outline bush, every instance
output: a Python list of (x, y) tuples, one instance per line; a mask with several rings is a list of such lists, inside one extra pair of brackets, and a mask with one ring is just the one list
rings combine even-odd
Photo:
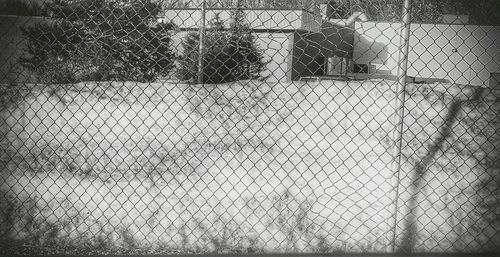
[(154, 80), (161, 75), (167, 75), (172, 68), (175, 56), (170, 48), (171, 34), (175, 27), (172, 23), (156, 23), (157, 15), (161, 10), (160, 5), (149, 0), (134, 2), (119, 0), (110, 1), (104, 0), (86, 0), (72, 1), (56, 0), (52, 3), (48, 3), (46, 8), (53, 20), (23, 29), (23, 33), (28, 39), (27, 51), (30, 57), (23, 56), (20, 61), (22, 65), (35, 74), (43, 83), (71, 83), (89, 80), (131, 80), (145, 82)]
[[(202, 81), (204, 83), (223, 83), (249, 79), (266, 79), (262, 75), (267, 63), (263, 61), (263, 50), (259, 49), (257, 45), (255, 35), (252, 33), (247, 25), (243, 23), (242, 15), (242, 11), (238, 10), (232, 14), (233, 21), (230, 25), (230, 30), (224, 30), (224, 25), (217, 14), (210, 24), (211, 28), (207, 31), (204, 42)], [(199, 33), (189, 33), (182, 43), (184, 51), (180, 61), (178, 74), (179, 79), (186, 81), (198, 81), (199, 53)]]
[[(477, 0), (473, 1), (469, 0), (413, 0), (411, 3), (411, 22), (418, 23), (442, 23), (442, 18), (444, 14), (469, 14), (469, 24), (484, 25), (500, 25), (500, 6), (497, 0)], [(327, 2), (330, 6), (327, 14), (329, 18), (340, 19), (346, 19), (354, 12), (359, 11), (364, 12), (372, 21), (387, 22), (400, 22), (402, 18), (403, 1), (395, 0), (374, 1), (368, 0), (359, 0), (355, 1), (347, 0), (332, 0)]]
[(0, 15), (7, 15), (30, 16), (42, 16), (46, 15), (46, 14), (42, 5), (34, 1), (28, 0), (3, 0), (0, 4)]

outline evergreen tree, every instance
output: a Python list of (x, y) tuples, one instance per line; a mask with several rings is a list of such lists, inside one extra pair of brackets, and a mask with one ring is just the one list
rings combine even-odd
[[(266, 79), (262, 75), (266, 68), (267, 62), (264, 61), (263, 50), (258, 48), (255, 35), (251, 31), (249, 27), (244, 21), (244, 14), (240, 7), (236, 11), (232, 12), (232, 20), (227, 31), (224, 27), (224, 23), (220, 20), (220, 16), (216, 15), (209, 23), (210, 27), (205, 35), (204, 48), (202, 59), (203, 63), (203, 70), (202, 79), (203, 83), (223, 83), (251, 79)], [(183, 42), (184, 53), (180, 61), (180, 67), (178, 73), (179, 79), (187, 81), (197, 81), (198, 75), (199, 41), (199, 33), (191, 33), (186, 36)]]
[(24, 34), (28, 39), (28, 45), (27, 49), (29, 56), (21, 57), (21, 64), (35, 73), (42, 82), (49, 83), (71, 83), (88, 80), (118, 80), (153, 81), (160, 75), (167, 75), (173, 66), (174, 54), (170, 48), (171, 32), (176, 27), (171, 23), (156, 23), (157, 16), (161, 10), (160, 5), (149, 0), (136, 1), (118, 0), (78, 0), (74, 1), (56, 0), (45, 7), (53, 20), (23, 29)]
[(0, 15), (7, 15), (30, 16), (43, 16), (46, 14), (40, 3), (34, 1), (20, 0), (0, 0)]

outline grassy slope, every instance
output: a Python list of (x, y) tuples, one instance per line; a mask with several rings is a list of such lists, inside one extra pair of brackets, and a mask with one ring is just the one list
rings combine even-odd
[[(42, 243), (67, 241), (69, 245), (97, 244), (109, 249), (152, 247), (157, 250), (208, 251), (384, 251), (390, 237), (396, 175), (390, 171), (393, 104), (395, 86), (392, 82), (375, 80), (370, 82), (296, 83), (272, 85), (254, 82), (201, 87), (187, 85), (118, 83), (80, 84), (67, 91), (46, 90), (27, 100), (24, 124), (5, 129), (11, 148), (3, 154), (10, 156), (2, 185), (4, 210), (1, 231), (5, 235), (21, 238), (34, 236)], [(447, 140), (454, 146), (434, 158), (425, 175), (427, 188), (419, 189), (419, 199), (426, 201), (416, 212), (420, 229), (417, 247), (423, 250), (463, 249), (473, 243), (477, 250), (488, 240), (480, 238), (482, 224), (468, 222), (457, 232), (456, 223), (479, 218), (469, 215), (476, 200), (479, 175), (484, 174), (484, 166), (462, 166), (458, 161), (469, 162), (487, 151), (483, 141), (494, 133), (491, 129), (478, 132), (469, 127), (473, 125), (495, 126), (497, 112), (491, 108), (485, 110), (493, 101), (482, 101), (481, 105), (464, 105)], [(440, 134), (450, 103), (460, 95), (466, 98), (473, 93), (469, 87), (459, 90), (453, 86), (410, 85), (407, 109), (404, 156), (400, 202), (408, 203), (413, 168), (425, 157)], [(459, 211), (463, 203), (448, 196), (456, 191), (463, 201), (469, 199), (471, 206)], [(22, 116), (20, 111), (3, 116), (9, 125)], [(401, 207), (398, 226), (404, 227), (404, 216), (408, 211)], [(447, 179), (468, 177), (473, 183), (457, 183)], [(25, 211), (12, 198), (13, 194), (31, 210)], [(469, 152), (458, 155), (450, 150), (458, 147)], [(479, 230), (476, 234), (460, 236), (471, 228)], [(459, 212), (462, 220), (450, 221)], [(456, 243), (442, 243), (442, 238)], [(477, 119), (468, 124), (466, 118)], [(399, 234), (404, 239), (404, 229)], [(434, 238), (437, 233), (446, 234)]]

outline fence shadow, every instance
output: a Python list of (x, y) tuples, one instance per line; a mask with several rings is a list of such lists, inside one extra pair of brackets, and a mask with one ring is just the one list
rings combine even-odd
[(439, 131), (439, 135), (430, 146), (428, 151), (424, 157), (416, 163), (410, 186), (408, 190), (411, 196), (406, 205), (409, 209), (408, 213), (404, 218), (403, 235), (401, 243), (398, 250), (401, 252), (415, 252), (417, 236), (419, 231), (417, 227), (418, 219), (416, 212), (419, 206), (418, 197), (422, 190), (425, 176), (429, 166), (433, 161), (437, 155), (438, 151), (442, 149), (444, 143), (450, 136), (452, 132), (452, 125), (456, 122), (462, 106), (481, 100), (485, 88), (476, 88), (471, 96), (465, 100), (459, 99), (453, 100), (450, 105), (449, 110), (442, 126)]

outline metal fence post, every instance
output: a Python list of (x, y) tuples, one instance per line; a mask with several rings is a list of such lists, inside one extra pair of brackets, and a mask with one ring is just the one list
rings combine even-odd
[(410, 23), (410, 12), (411, 0), (405, 0), (402, 15), (402, 22), (400, 42), (400, 48), (398, 60), (398, 80), (397, 97), (395, 103), (395, 110), (394, 121), (397, 121), (393, 135), (395, 145), (393, 154), (394, 158), (392, 170), (393, 174), (397, 174), (397, 180), (395, 188), (395, 193), (394, 197), (395, 201), (394, 208), (394, 218), (392, 240), (390, 251), (395, 252), (396, 243), (397, 215), (398, 210), (399, 188), (400, 178), (402, 138), (404, 126), (404, 111), (406, 92), (406, 81), (409, 45)]
[(206, 17), (206, 4), (205, 0), (202, 0), (201, 7), (201, 19), (202, 23), (200, 28), (199, 37), (199, 47), (198, 68), (198, 84), (202, 84), (203, 82), (203, 59), (204, 45), (205, 31), (206, 21), (205, 23)]

